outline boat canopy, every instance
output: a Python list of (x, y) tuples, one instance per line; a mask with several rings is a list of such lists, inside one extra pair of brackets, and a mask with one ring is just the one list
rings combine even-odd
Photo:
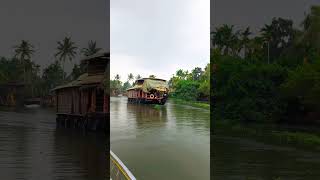
[[(134, 87), (127, 89), (127, 91), (130, 90), (137, 89), (141, 89), (145, 92), (150, 92), (151, 90), (155, 90), (163, 92), (167, 91), (169, 89), (168, 86), (168, 85), (165, 80), (157, 79), (146, 78), (144, 79), (137, 80)], [(139, 83), (139, 81), (143, 81), (143, 83)]]

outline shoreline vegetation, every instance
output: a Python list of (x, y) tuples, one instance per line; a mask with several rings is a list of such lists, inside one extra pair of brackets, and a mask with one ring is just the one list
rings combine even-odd
[[(40, 65), (34, 62), (33, 58), (37, 51), (33, 44), (27, 40), (23, 40), (13, 48), (14, 55), (11, 57), (6, 57), (0, 56), (0, 105), (11, 106), (15, 106), (22, 103), (17, 101), (23, 101), (23, 98), (31, 98), (36, 97), (45, 98), (51, 95), (51, 89), (57, 86), (77, 79), (86, 69), (86, 65), (74, 63), (71, 73), (67, 75), (65, 68), (65, 62), (68, 61), (72, 62), (76, 57), (78, 55), (85, 57), (95, 54), (102, 51), (102, 49), (98, 47), (95, 41), (88, 41), (87, 47), (81, 48), (69, 37), (65, 37), (65, 38), (57, 42), (55, 52), (51, 53), (55, 60), (48, 65), (48, 66), (41, 68)], [(17, 93), (11, 91), (12, 87), (17, 88)]]
[[(315, 131), (309, 131), (307, 129), (320, 128), (320, 37), (320, 6), (312, 6), (302, 22), (300, 28), (295, 28), (291, 19), (273, 18), (271, 22), (263, 26), (258, 34), (252, 34), (249, 27), (243, 29), (230, 25), (223, 25), (214, 29), (211, 33), (212, 46), (211, 51), (211, 62), (212, 66), (211, 79), (211, 100), (214, 104), (210, 110), (215, 134), (220, 134), (239, 137), (249, 137), (264, 142), (287, 145), (300, 146), (320, 150), (320, 134)], [(278, 128), (285, 124), (290, 128)]]
[[(181, 69), (177, 70), (175, 74), (173, 74), (169, 81), (167, 81), (169, 89), (169, 98), (173, 99), (177, 102), (182, 102), (186, 103), (190, 105), (204, 108), (209, 109), (210, 97), (210, 64), (209, 62), (203, 70), (201, 67), (196, 67), (190, 71), (191, 72)], [(116, 74), (114, 78), (110, 80), (110, 90), (111, 96), (117, 96), (121, 94), (126, 95), (126, 89), (130, 88), (134, 86), (135, 80), (143, 78), (139, 74), (135, 76), (131, 73), (129, 73), (126, 82), (122, 82), (119, 74)], [(150, 75), (149, 78), (159, 78), (154, 75)]]
[(212, 137), (214, 138), (215, 135), (220, 136), (230, 137), (241, 138), (249, 139), (272, 145), (277, 145), (286, 146), (305, 149), (309, 150), (320, 151), (320, 133), (312, 133), (305, 131), (289, 129), (283, 128), (285, 127), (274, 126), (274, 124), (267, 125), (255, 124), (257, 125), (234, 124), (227, 122), (222, 123), (218, 122), (219, 123), (214, 123), (214, 128)]
[(200, 108), (208, 110), (210, 110), (210, 104), (209, 102), (199, 101), (190, 101), (184, 100), (179, 98), (169, 97), (169, 100), (171, 100), (175, 103), (177, 104), (181, 104), (188, 105), (193, 107)]

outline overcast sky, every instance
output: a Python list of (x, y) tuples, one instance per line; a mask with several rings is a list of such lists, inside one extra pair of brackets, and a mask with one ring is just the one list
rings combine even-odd
[[(72, 40), (81, 48), (87, 45), (88, 40), (93, 40), (97, 41), (97, 45), (105, 51), (109, 51), (109, 14), (110, 10), (108, 0), (1, 0), (0, 11), (0, 20), (1, 24), (0, 35), (0, 56), (12, 57), (13, 53), (13, 46), (17, 44), (22, 40), (29, 40), (35, 47), (36, 51), (33, 60), (42, 66), (42, 68), (53, 62), (54, 58), (55, 49), (57, 45), (57, 41), (61, 40), (66, 36), (71, 36)], [(66, 67), (70, 71), (71, 63), (66, 63)], [(74, 62), (79, 62), (78, 56)]]
[(304, 17), (304, 12), (309, 12), (311, 5), (320, 5), (320, 0), (211, 0), (211, 23), (212, 27), (221, 26), (219, 25), (225, 24), (234, 25), (238, 28), (244, 28), (250, 25), (252, 32), (258, 32), (261, 27), (265, 24), (271, 22), (273, 17), (281, 17), (291, 19), (294, 21), (296, 27), (298, 28)]
[(121, 75), (121, 81), (126, 81), (128, 73), (139, 74), (143, 77), (147, 77), (152, 74), (157, 77), (169, 80), (172, 75), (179, 69), (191, 70), (196, 67), (200, 67), (204, 68), (209, 61), (210, 35), (210, 0), (111, 0), (111, 10), (110, 14), (111, 34), (111, 79), (117, 74)]

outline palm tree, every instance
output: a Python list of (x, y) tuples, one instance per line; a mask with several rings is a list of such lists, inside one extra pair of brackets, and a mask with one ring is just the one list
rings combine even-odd
[(141, 76), (138, 74), (135, 78), (136, 80), (141, 79)]
[(236, 50), (235, 48), (237, 47), (239, 31), (235, 32), (234, 31), (234, 26), (230, 26), (225, 24), (223, 26), (216, 28), (216, 30), (215, 31), (211, 33), (212, 43), (214, 47), (218, 48), (219, 51), (222, 52), (222, 50), (224, 55), (228, 55), (230, 52), (231, 51), (232, 53), (236, 52)]
[(92, 41), (91, 39), (88, 43), (88, 47), (87, 48), (83, 48), (81, 51), (82, 54), (86, 56), (90, 56), (97, 53), (103, 49), (97, 47), (96, 42), (97, 41)]
[(20, 44), (15, 46), (14, 47), (14, 57), (19, 59), (21, 64), (22, 64), (24, 73), (24, 81), (25, 83), (26, 71), (26, 61), (30, 61), (31, 57), (34, 53), (35, 52), (34, 47), (34, 46), (27, 41), (26, 40), (22, 40)]
[(247, 47), (250, 41), (249, 36), (251, 35), (250, 28), (248, 27), (242, 32), (241, 33), (241, 43), (244, 49), (244, 58), (246, 58), (247, 52), (248, 52)]
[(131, 81), (135, 78), (134, 77), (132, 73), (129, 73), (128, 78), (128, 82), (131, 86), (130, 81)]
[(120, 80), (120, 76), (121, 75), (117, 74), (116, 73), (115, 80), (119, 81)]
[(307, 15), (304, 20), (302, 25), (303, 25), (305, 30), (303, 34), (299, 39), (297, 43), (302, 44), (304, 51), (304, 61), (307, 62), (308, 60), (308, 56), (313, 53), (317, 53), (317, 55), (320, 51), (320, 6), (313, 6), (312, 5), (310, 14)]
[(129, 73), (128, 78), (128, 80), (129, 82), (134, 79), (134, 77), (132, 73)]
[(71, 37), (65, 37), (62, 41), (58, 41), (57, 52), (55, 55), (56, 59), (57, 57), (59, 61), (63, 63), (63, 70), (65, 71), (64, 67), (66, 59), (68, 59), (70, 62), (74, 58), (77, 53), (76, 51), (77, 49), (74, 42), (72, 40), (71, 42)]

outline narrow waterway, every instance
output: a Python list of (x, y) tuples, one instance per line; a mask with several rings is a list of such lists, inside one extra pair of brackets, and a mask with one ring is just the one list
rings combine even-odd
[(69, 129), (57, 129), (56, 127), (54, 110), (39, 108), (28, 109), (10, 110), (0, 110), (0, 163), (1, 179), (66, 179), (85, 180), (98, 179), (105, 180), (107, 171), (106, 168), (107, 163), (106, 156), (109, 153), (106, 146), (107, 140), (104, 134), (91, 133), (85, 134), (79, 131), (72, 131)]
[(139, 180), (175, 180), (179, 179), (188, 180), (208, 180), (210, 177), (210, 126), (209, 121), (210, 111), (179, 104), (175, 104), (169, 100), (164, 106), (157, 105), (127, 104), (127, 97), (111, 97), (110, 113), (111, 127), (111, 149), (124, 163)]
[(299, 149), (292, 147), (287, 147), (262, 143), (251, 139), (239, 138), (220, 136), (212, 136), (212, 153), (213, 162), (211, 165), (213, 169), (213, 180), (242, 180), (246, 179), (255, 180), (262, 180), (266, 179), (271, 180), (315, 180), (320, 178), (320, 153)]

